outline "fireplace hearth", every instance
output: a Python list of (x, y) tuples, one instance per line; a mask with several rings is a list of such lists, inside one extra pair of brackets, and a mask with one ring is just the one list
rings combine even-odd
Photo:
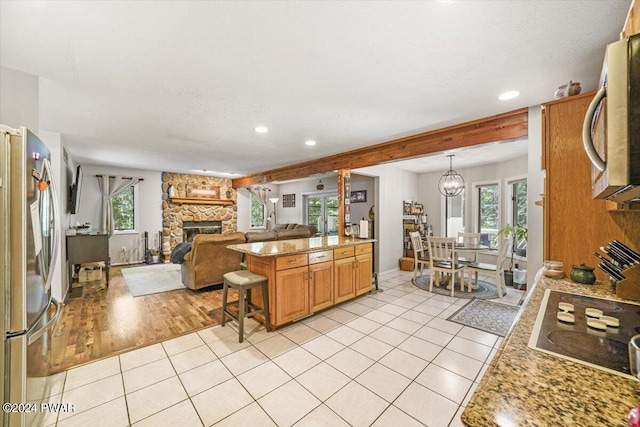
[(182, 229), (183, 229), (183, 242), (192, 242), (195, 235), (200, 234), (221, 234), (222, 230), (222, 221), (184, 221)]

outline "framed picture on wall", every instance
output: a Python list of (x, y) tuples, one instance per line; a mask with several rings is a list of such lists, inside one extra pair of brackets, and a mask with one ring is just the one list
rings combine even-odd
[(366, 190), (359, 190), (357, 191), (351, 191), (351, 195), (350, 199), (351, 203), (362, 203), (367, 201), (366, 194)]
[(220, 199), (220, 186), (200, 185), (186, 185), (186, 194), (187, 198), (201, 198), (216, 199)]
[(283, 195), (283, 208), (295, 207), (295, 193), (293, 194), (287, 194)]

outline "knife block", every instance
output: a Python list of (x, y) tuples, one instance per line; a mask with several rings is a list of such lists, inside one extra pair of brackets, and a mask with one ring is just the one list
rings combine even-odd
[(640, 265), (637, 264), (620, 272), (626, 278), (623, 280), (616, 283), (616, 295), (620, 298), (636, 301), (640, 301)]

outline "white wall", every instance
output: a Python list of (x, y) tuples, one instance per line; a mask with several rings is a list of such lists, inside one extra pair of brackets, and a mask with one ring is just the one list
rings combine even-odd
[(0, 123), (15, 128), (22, 126), (26, 127), (36, 134), (39, 130), (39, 77), (9, 68), (4, 67), (0, 67)]
[(369, 220), (369, 210), (376, 202), (376, 197), (375, 178), (361, 175), (351, 172), (351, 191), (365, 190), (366, 192), (367, 202), (351, 203), (350, 205), (351, 219), (353, 224), (358, 224), (361, 219)]
[[(136, 233), (115, 235), (109, 239), (109, 250), (112, 264), (134, 263), (144, 261), (144, 247), (143, 232), (147, 231), (149, 235), (149, 247), (157, 247), (158, 241), (158, 234), (162, 229), (162, 187), (161, 172), (98, 165), (82, 164), (84, 178), (80, 198), (80, 208), (78, 213), (72, 216), (73, 225), (77, 222), (81, 224), (90, 223), (93, 231), (98, 231), (101, 226), (102, 203), (100, 189), (96, 175), (113, 175), (142, 178), (144, 180), (137, 185), (138, 220)], [(127, 248), (127, 254), (123, 255), (121, 251), (122, 246)]]
[(375, 186), (377, 186), (377, 199), (379, 203), (374, 207), (375, 215), (375, 239), (377, 239), (375, 246), (375, 256), (378, 261), (378, 268), (374, 271), (382, 273), (397, 269), (403, 253), (403, 227), (402, 223), (403, 205), (404, 200), (416, 200), (418, 195), (418, 179), (417, 174), (399, 169), (389, 164), (381, 165), (351, 170), (351, 172), (377, 178)]
[(237, 230), (242, 232), (246, 232), (250, 231), (250, 207), (249, 192), (245, 188), (241, 188), (237, 190)]

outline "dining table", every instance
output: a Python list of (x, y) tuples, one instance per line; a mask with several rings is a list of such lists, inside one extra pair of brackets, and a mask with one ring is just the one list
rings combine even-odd
[[(465, 243), (455, 243), (453, 250), (453, 257), (457, 263), (459, 252), (478, 252), (491, 249), (489, 246), (481, 244)], [(468, 283), (468, 289), (478, 289), (478, 273), (476, 270), (475, 275), (475, 279), (476, 285), (473, 285), (473, 283)], [(423, 238), (423, 245), (428, 248), (428, 242)]]

